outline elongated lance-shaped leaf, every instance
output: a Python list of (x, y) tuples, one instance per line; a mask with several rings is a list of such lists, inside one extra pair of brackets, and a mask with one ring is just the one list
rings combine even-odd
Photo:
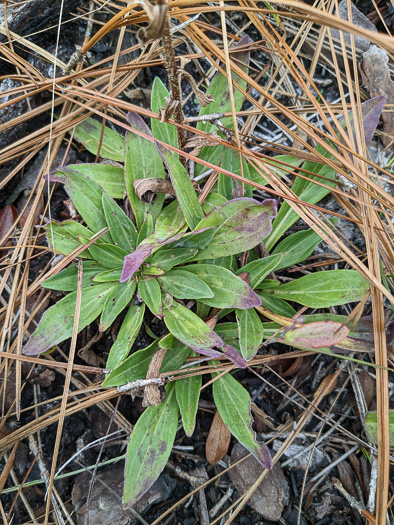
[(314, 308), (324, 308), (359, 301), (365, 296), (369, 289), (369, 283), (358, 271), (352, 270), (332, 270), (334, 271), (319, 272), (306, 275), (296, 280), (271, 289), (268, 293), (275, 297), (296, 302)]
[(182, 418), (183, 425), (186, 435), (190, 437), (194, 431), (198, 406), (198, 402), (200, 395), (200, 391), (202, 384), (202, 375), (197, 375), (195, 376), (178, 379), (175, 384), (176, 394), (177, 400)]
[(111, 292), (107, 297), (100, 319), (99, 331), (103, 332), (109, 328), (118, 316), (128, 305), (132, 299), (136, 288), (136, 284), (134, 280), (124, 283), (117, 283)]
[(136, 248), (137, 232), (134, 225), (121, 208), (107, 194), (103, 193), (102, 202), (104, 213), (107, 223), (110, 228), (111, 236), (115, 244), (126, 251), (128, 253)]
[(165, 402), (157, 406), (150, 406), (142, 414), (134, 427), (127, 449), (126, 458), (124, 493), (124, 508), (132, 507), (135, 503), (152, 485), (164, 468), (170, 455), (175, 438), (178, 424), (178, 405), (176, 400), (174, 384), (168, 383), (167, 388), (167, 396)]
[(185, 168), (172, 152), (157, 144), (158, 150), (162, 158), (170, 176), (177, 200), (182, 210), (186, 222), (190, 229), (195, 229), (198, 223), (204, 216), (204, 214), (200, 204), (191, 180)]
[[(362, 121), (365, 143), (368, 146), (372, 139), (379, 122), (384, 106), (386, 99), (385, 95), (381, 95), (368, 100), (361, 104), (361, 109)], [(357, 142), (355, 128), (354, 116), (353, 111), (349, 111), (350, 128), (353, 133), (356, 146), (356, 151), (358, 152)], [(342, 127), (347, 129), (347, 125), (345, 117), (342, 117), (338, 119)]]
[(132, 304), (129, 308), (119, 330), (116, 339), (111, 348), (107, 359), (106, 368), (112, 370), (121, 364), (126, 358), (139, 333), (142, 324), (145, 311), (145, 303), (138, 305)]
[(164, 208), (158, 217), (155, 224), (154, 232), (156, 241), (159, 242), (163, 241), (179, 232), (182, 228), (186, 230), (186, 226), (184, 217), (181, 209), (177, 201), (175, 200)]
[(161, 249), (156, 252), (151, 259), (150, 264), (159, 268), (166, 272), (170, 270), (175, 266), (179, 265), (186, 262), (190, 259), (195, 256), (198, 250), (189, 248), (169, 248), (167, 249)]
[(196, 299), (214, 297), (214, 293), (211, 289), (205, 282), (195, 275), (182, 269), (174, 269), (162, 276), (157, 278), (158, 280), (164, 290), (175, 297), (182, 299)]
[(346, 326), (338, 322), (328, 320), (326, 321), (320, 321), (304, 324), (297, 322), (292, 326), (284, 330), (279, 339), (285, 339), (286, 342), (295, 346), (310, 349), (315, 349), (325, 347), (330, 347), (338, 344), (348, 336), (349, 330)]
[[(225, 148), (221, 167), (226, 170), (231, 172), (237, 175), (242, 176), (246, 179), (250, 179), (248, 165), (245, 159), (241, 155), (242, 163), (242, 168), (241, 170), (240, 156), (239, 152), (231, 148)], [(218, 191), (229, 200), (233, 198), (233, 192), (236, 187), (241, 188), (241, 183), (235, 180), (229, 176), (219, 172), (218, 181)], [(253, 187), (245, 182), (244, 187), (245, 193), (243, 194), (247, 197), (252, 198), (253, 191)]]
[(164, 245), (172, 243), (173, 241), (182, 237), (182, 233), (177, 235), (160, 243), (156, 241), (153, 233), (142, 242), (137, 248), (134, 252), (124, 257), (123, 269), (121, 277), (120, 282), (124, 282), (135, 274), (139, 269), (145, 260), (157, 249)]
[[(226, 76), (219, 72), (217, 72), (205, 94), (213, 96), (214, 101), (205, 106), (200, 108), (200, 116), (218, 113), (228, 113), (232, 111), (231, 103), (231, 99)], [(231, 59), (235, 59), (238, 66), (247, 74), (249, 68), (250, 52), (247, 48), (234, 51), (238, 48), (246, 47), (250, 44), (250, 40), (249, 36), (245, 36), (231, 49)], [(221, 162), (224, 151), (223, 146), (210, 147), (204, 146), (198, 157), (217, 166)], [(233, 99), (236, 113), (241, 109), (244, 99), (243, 93), (234, 85), (233, 94)], [(197, 129), (210, 133), (217, 130), (216, 125), (208, 121), (206, 122), (202, 121), (197, 123)], [(236, 74), (232, 72), (231, 75), (233, 81), (245, 91), (247, 82)], [(234, 125), (232, 117), (227, 117), (222, 119), (223, 126), (233, 130)], [(196, 176), (206, 170), (205, 166), (197, 164), (196, 169)]]
[(158, 282), (155, 278), (146, 279), (140, 278), (138, 284), (138, 292), (141, 298), (146, 304), (150, 311), (156, 316), (161, 317), (161, 291), (160, 286)]
[(247, 310), (236, 310), (236, 314), (238, 326), (240, 347), (242, 355), (246, 361), (252, 359), (257, 352), (263, 340), (263, 325), (258, 315), (255, 310), (252, 308)]
[(238, 270), (235, 274), (239, 275), (245, 272), (249, 274), (249, 284), (252, 289), (256, 288), (270, 272), (274, 271), (281, 263), (282, 255), (280, 252), (279, 254), (273, 255), (260, 259), (251, 262), (246, 265)]
[[(308, 180), (297, 176), (291, 188), (294, 194), (298, 196), (301, 201), (312, 204), (315, 204), (331, 191), (330, 189), (336, 186), (335, 170), (329, 166), (310, 161), (306, 161), (302, 168), (317, 175), (308, 175)], [(276, 218), (274, 219), (271, 232), (264, 242), (269, 252), (283, 234), (298, 220), (299, 216), (285, 201), (281, 207)], [(331, 158), (331, 154), (321, 146), (317, 145), (315, 149), (319, 153), (324, 157)], [(323, 182), (328, 188), (320, 186), (313, 181)], [(326, 179), (321, 179), (322, 175)]]
[(312, 229), (300, 231), (290, 235), (278, 244), (271, 253), (273, 254), (282, 254), (282, 259), (278, 265), (277, 269), (287, 268), (305, 260), (309, 256), (312, 254), (317, 245), (322, 241), (321, 237)]
[(170, 372), (178, 369), (183, 365), (190, 353), (190, 349), (184, 345), (170, 334), (169, 334), (159, 341), (155, 341), (146, 348), (136, 351), (119, 365), (112, 370), (105, 380), (102, 386), (107, 387), (119, 386), (145, 378), (151, 361), (153, 356), (161, 346), (168, 348), (167, 351), (161, 367), (161, 372)]
[(120, 282), (123, 282), (133, 276), (139, 269), (143, 263), (150, 255), (164, 246), (169, 245), (173, 248), (182, 248), (199, 249), (206, 246), (212, 238), (215, 232), (215, 228), (208, 228), (204, 230), (198, 230), (185, 234), (181, 232), (166, 240), (159, 242), (156, 241), (154, 234), (153, 234), (148, 237), (139, 245), (135, 251), (124, 258), (123, 268)]
[[(82, 244), (87, 244), (90, 238), (94, 235), (92, 231), (77, 222), (73, 220), (68, 220), (61, 223), (57, 223), (52, 220), (46, 227), (47, 235), (50, 246), (55, 251), (64, 255), (68, 255), (76, 249), (81, 247)], [(78, 254), (80, 258), (92, 258), (91, 252), (87, 249)]]
[[(44, 288), (62, 291), (76, 291), (78, 284), (78, 268), (74, 265), (72, 265), (53, 276), (45, 280), (41, 285)], [(82, 288), (86, 288), (95, 284), (92, 279), (104, 270), (106, 270), (95, 261), (86, 261), (82, 263), (83, 267), (83, 273)]]
[(222, 267), (208, 264), (202, 264), (198, 264), (183, 266), (183, 271), (192, 273), (207, 284), (214, 294), (212, 298), (199, 298), (203, 303), (216, 308), (233, 308), (246, 309), (261, 305), (261, 300), (248, 284), (247, 284), (239, 277), (235, 275), (230, 271)]
[[(164, 321), (167, 327), (176, 338), (193, 350), (203, 355), (214, 358), (226, 356), (239, 367), (243, 368), (247, 365), (244, 360), (235, 349), (230, 346), (225, 344), (221, 338), (203, 321), (195, 314), (185, 307), (175, 302), (171, 305), (163, 308)], [(223, 348), (223, 353), (213, 349), (213, 347)]]
[(123, 162), (124, 158), (124, 140), (122, 136), (107, 126), (104, 127), (104, 132), (102, 135), (102, 124), (101, 122), (89, 117), (75, 127), (73, 134), (73, 138), (79, 142), (90, 152), (95, 155), (99, 154), (100, 157), (120, 162)]
[[(151, 125), (153, 134), (155, 138), (165, 143), (178, 148), (177, 133), (175, 125), (164, 122), (161, 122), (157, 119), (151, 118)], [(156, 76), (153, 82), (151, 100), (151, 108), (154, 113), (158, 113), (161, 108), (166, 108), (167, 103), (167, 99), (170, 95), (167, 89), (159, 77)], [(178, 157), (177, 153), (175, 157)]]
[[(28, 341), (23, 350), (26, 355), (36, 355), (44, 352), (53, 346), (71, 337), (73, 331), (75, 310), (76, 306), (77, 292), (72, 292), (46, 311), (43, 316), (37, 328)], [(104, 284), (100, 284), (82, 290), (81, 306), (78, 327), (78, 333), (99, 316), (104, 306), (107, 297), (113, 289), (113, 285)]]
[(126, 251), (118, 246), (111, 244), (103, 244), (95, 243), (90, 246), (89, 250), (93, 258), (99, 263), (106, 268), (111, 269), (115, 269), (119, 268), (122, 264), (127, 253)]
[(217, 229), (214, 237), (207, 247), (199, 252), (193, 260), (213, 259), (219, 257), (238, 254), (251, 249), (261, 242), (268, 234), (271, 230), (271, 221), (276, 216), (277, 202), (274, 200), (266, 200), (261, 203), (253, 199), (241, 198), (227, 202), (219, 208), (214, 208), (197, 226), (198, 229), (216, 225)]
[[(59, 182), (64, 184), (65, 188), (77, 210), (91, 231), (95, 233), (108, 226), (103, 209), (102, 202), (103, 189), (97, 183), (90, 179), (85, 175), (79, 172), (65, 168), (59, 168), (56, 175), (51, 175), (48, 177), (51, 182)], [(108, 243), (112, 243), (112, 239), (111, 234), (107, 233), (100, 238)]]
[(219, 374), (211, 373), (212, 377), (216, 379), (213, 384), (213, 392), (214, 400), (223, 421), (235, 438), (252, 453), (262, 466), (268, 469), (272, 468), (272, 461), (270, 452), (263, 442), (257, 442), (255, 435), (251, 428), (252, 422), (250, 410), (250, 396), (244, 387), (233, 377), (228, 373), (220, 377), (215, 377)]
[(123, 166), (119, 166), (102, 163), (83, 163), (79, 164), (70, 164), (66, 166), (70, 170), (78, 171), (91, 179), (95, 182), (111, 197), (115, 199), (123, 199), (125, 195), (124, 174)]
[[(159, 178), (165, 178), (165, 173), (162, 161), (158, 153), (154, 143), (147, 140), (131, 132), (127, 132), (125, 144), (125, 187), (136, 221), (138, 231), (144, 221), (147, 213), (151, 213), (155, 220), (160, 212), (164, 201), (164, 194), (158, 194), (154, 203), (152, 204), (141, 202), (137, 196), (133, 184), (134, 180), (154, 177)], [(127, 113), (127, 120), (131, 127), (148, 135), (153, 137), (152, 133), (140, 116), (135, 113)]]
[[(222, 113), (231, 112), (231, 99), (228, 87), (228, 79), (222, 74), (217, 72), (205, 94), (213, 95), (214, 101), (203, 107), (201, 107), (199, 116), (208, 115), (216, 113)], [(236, 60), (236, 63), (247, 73), (250, 57), (250, 52), (247, 48), (250, 43), (250, 36), (244, 36), (231, 50), (231, 58)], [(235, 111), (240, 111), (245, 96), (234, 86), (234, 97)], [(201, 121), (197, 123), (197, 128), (208, 133), (217, 127), (210, 122), (205, 122)], [(231, 73), (232, 80), (239, 85), (242, 89), (246, 89), (246, 81), (240, 77), (235, 73)], [(229, 117), (223, 119), (223, 126), (233, 128), (233, 119)], [(239, 52), (236, 48), (240, 48)]]

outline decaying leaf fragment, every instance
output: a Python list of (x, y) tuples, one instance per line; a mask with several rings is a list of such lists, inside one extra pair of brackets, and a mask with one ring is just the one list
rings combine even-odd
[(140, 29), (137, 34), (137, 37), (140, 43), (143, 44), (150, 40), (160, 38), (164, 33), (164, 28), (165, 24), (168, 19), (168, 2), (161, 3), (157, 4), (153, 4), (148, 0), (144, 0), (141, 3), (148, 17), (150, 22), (148, 27)]
[(151, 204), (154, 201), (156, 194), (160, 193), (165, 194), (169, 194), (175, 197), (175, 192), (172, 185), (171, 181), (161, 178), (157, 178), (153, 177), (151, 178), (141, 179), (137, 179), (133, 181), (133, 185), (136, 193), (138, 197), (142, 202)]

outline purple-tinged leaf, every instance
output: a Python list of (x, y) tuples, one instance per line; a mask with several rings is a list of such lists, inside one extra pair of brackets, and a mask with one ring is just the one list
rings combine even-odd
[(225, 345), (222, 349), (223, 353), (235, 364), (239, 367), (242, 368), (246, 368), (246, 364), (245, 360), (232, 345)]
[(120, 281), (122, 283), (132, 277), (139, 269), (145, 260), (151, 255), (154, 250), (158, 249), (163, 246), (181, 238), (183, 234), (181, 233), (171, 238), (159, 243), (154, 240), (154, 236), (153, 234), (146, 238), (137, 248), (134, 252), (124, 257), (124, 263)]
[(216, 379), (213, 384), (213, 392), (214, 400), (223, 421), (235, 438), (245, 447), (249, 450), (262, 466), (268, 469), (272, 469), (272, 459), (269, 451), (264, 442), (257, 442), (255, 434), (251, 428), (252, 422), (250, 410), (251, 399), (247, 391), (232, 375), (228, 373), (222, 376), (218, 377), (218, 373), (211, 373), (212, 377)]
[(304, 348), (313, 349), (326, 347), (330, 347), (339, 343), (346, 338), (349, 333), (349, 329), (342, 323), (328, 320), (326, 321), (322, 321), (299, 325), (298, 321), (295, 325), (295, 328), (290, 327), (284, 331), (281, 337), (284, 337), (287, 342)]
[(126, 116), (126, 119), (129, 125), (133, 128), (153, 138), (153, 135), (151, 131), (147, 125), (141, 117), (141, 116), (134, 112), (128, 112)]
[(240, 198), (229, 201), (220, 207), (212, 210), (197, 226), (198, 229), (205, 228), (211, 226), (217, 226), (216, 234), (208, 246), (197, 254), (194, 260), (212, 259), (229, 255), (234, 255), (251, 249), (261, 242), (264, 238), (268, 236), (272, 228), (272, 219), (277, 215), (277, 201), (270, 199), (266, 200), (261, 203), (253, 199), (245, 198)]
[[(193, 350), (198, 353), (211, 358), (223, 358), (224, 355), (241, 368), (245, 368), (245, 362), (239, 354), (233, 347), (226, 345), (222, 339), (199, 317), (187, 308), (177, 303), (171, 305), (163, 309), (164, 321), (167, 327), (174, 337)], [(223, 353), (212, 348), (214, 347), (221, 348)]]
[[(386, 99), (385, 95), (381, 95), (368, 100), (361, 104), (362, 122), (364, 132), (365, 144), (368, 145), (371, 141), (380, 119)], [(354, 139), (356, 146), (356, 151), (358, 151), (357, 144), (354, 121), (353, 111), (349, 111), (349, 117), (351, 129), (354, 135)], [(338, 119), (341, 125), (346, 129), (346, 120), (344, 116)]]
[[(25, 346), (23, 351), (25, 355), (36, 355), (44, 352), (56, 345), (72, 336), (76, 305), (77, 292), (72, 292), (48, 309), (43, 315), (37, 328), (30, 338)], [(103, 309), (108, 295), (110, 294), (114, 286), (108, 283), (105, 283), (82, 289), (81, 307), (78, 328), (79, 332), (98, 317)]]
[(127, 448), (126, 459), (124, 493), (124, 508), (130, 508), (147, 492), (164, 468), (170, 455), (175, 438), (178, 424), (178, 406), (176, 398), (174, 385), (170, 383), (167, 386), (167, 396), (165, 402), (157, 406), (150, 406), (142, 414), (135, 425)]
[(199, 298), (203, 303), (216, 308), (235, 308), (244, 310), (261, 305), (261, 300), (248, 284), (245, 283), (242, 279), (223, 267), (209, 264), (197, 264), (183, 266), (182, 271), (187, 271), (195, 275), (207, 284), (215, 296), (212, 297)]

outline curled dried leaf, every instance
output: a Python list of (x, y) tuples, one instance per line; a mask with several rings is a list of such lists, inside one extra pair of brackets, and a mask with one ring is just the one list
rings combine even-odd
[(158, 117), (160, 122), (164, 122), (169, 120), (175, 111), (179, 104), (179, 100), (171, 98), (172, 97), (166, 97), (166, 107), (164, 108), (160, 108), (158, 112)]
[(168, 19), (168, 3), (166, 2), (161, 4), (153, 5), (149, 0), (145, 0), (141, 3), (148, 17), (150, 22), (148, 27), (140, 29), (137, 34), (137, 38), (141, 44), (145, 44), (147, 41), (159, 38), (164, 35), (165, 28), (165, 24)]
[(201, 91), (198, 86), (192, 75), (183, 69), (178, 69), (179, 81), (180, 83), (182, 76), (187, 80), (191, 87), (200, 105), (203, 107), (207, 106), (210, 103), (215, 101), (214, 97), (210, 94), (206, 94)]
[(152, 204), (155, 198), (155, 195), (159, 193), (165, 194), (169, 194), (175, 196), (175, 192), (172, 185), (171, 181), (167, 179), (159, 178), (153, 178), (137, 179), (133, 181), (133, 185), (136, 193), (139, 199), (143, 202)]

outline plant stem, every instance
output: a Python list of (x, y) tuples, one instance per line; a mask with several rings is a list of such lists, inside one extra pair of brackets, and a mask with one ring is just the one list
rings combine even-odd
[[(180, 84), (178, 75), (178, 71), (175, 60), (175, 55), (170, 32), (170, 22), (168, 10), (166, 14), (166, 19), (163, 25), (163, 29), (164, 33), (162, 37), (163, 48), (164, 50), (165, 65), (167, 70), (171, 92), (172, 99), (178, 101), (178, 104), (175, 109), (174, 114), (174, 121), (178, 124), (184, 124), (185, 119), (182, 107), (182, 94), (180, 88)], [(183, 150), (186, 142), (185, 130), (178, 126), (177, 127), (177, 133), (179, 149)], [(185, 163), (186, 159), (182, 156), (180, 162)]]

